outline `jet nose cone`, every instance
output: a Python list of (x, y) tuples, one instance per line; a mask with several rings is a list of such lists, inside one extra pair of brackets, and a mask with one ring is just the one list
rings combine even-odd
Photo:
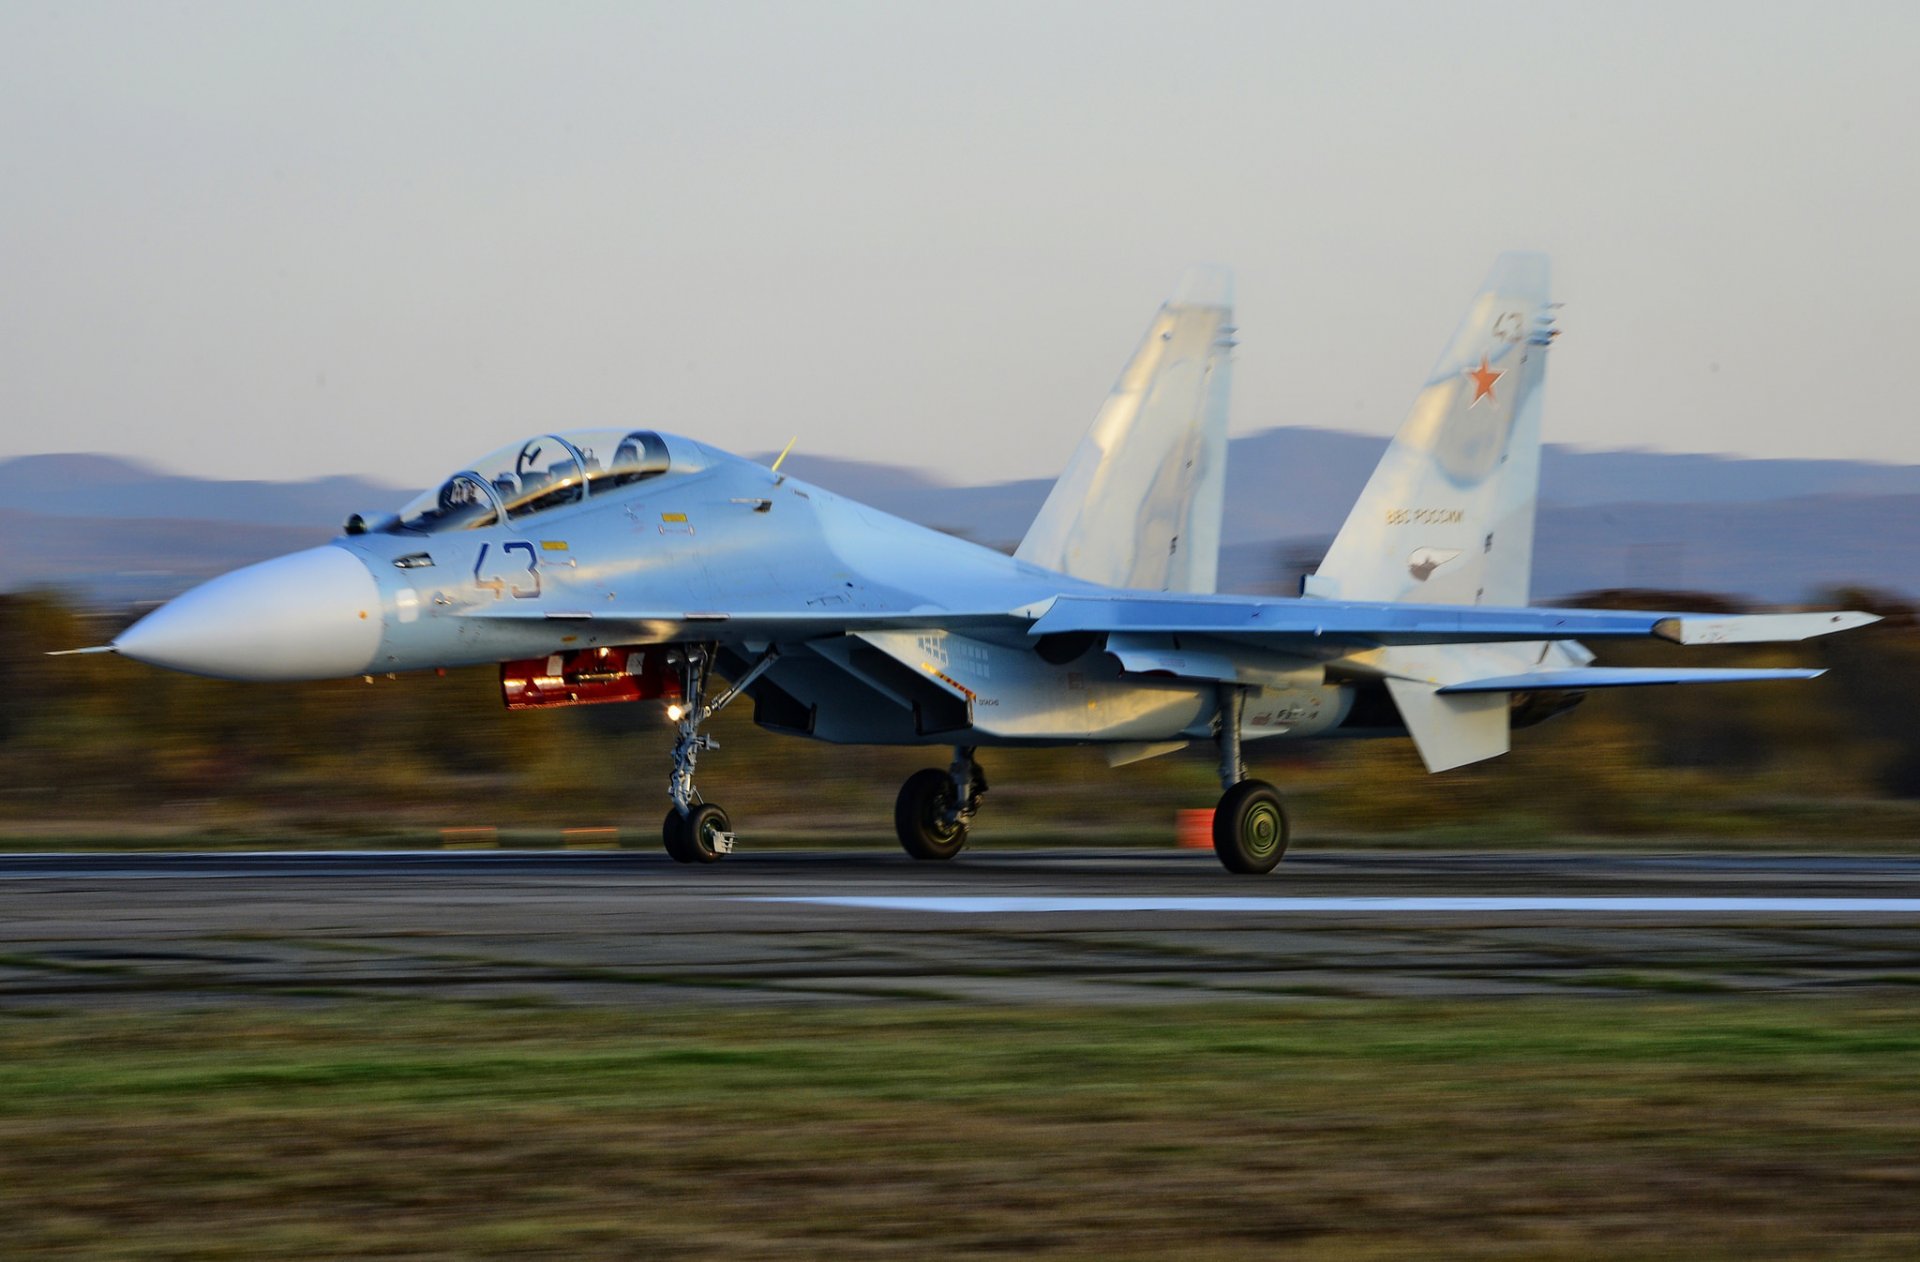
[(324, 679), (363, 673), (374, 659), (381, 635), (380, 596), (372, 573), (354, 554), (335, 546), (323, 546), (242, 568), (190, 590), (142, 618), (113, 642), (116, 652), (153, 665), (218, 678), (259, 681)]

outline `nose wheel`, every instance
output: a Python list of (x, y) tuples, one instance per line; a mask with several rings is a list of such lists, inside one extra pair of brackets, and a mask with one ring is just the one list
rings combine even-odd
[(673, 767), (668, 784), (673, 806), (662, 823), (662, 837), (665, 850), (677, 862), (691, 864), (711, 863), (733, 852), (736, 838), (729, 816), (720, 806), (700, 801), (693, 781), (699, 753), (719, 747), (712, 737), (701, 731), (702, 725), (739, 696), (775, 662), (779, 652), (770, 646), (754, 665), (731, 686), (710, 702), (705, 700), (712, 664), (711, 646), (684, 646), (670, 651), (669, 662), (680, 669), (683, 699), (672, 756)]
[(690, 864), (715, 862), (721, 857), (732, 852), (734, 839), (730, 820), (724, 809), (714, 804), (703, 802), (685, 816), (676, 808), (669, 811), (663, 824), (663, 841), (668, 854), (677, 862)]

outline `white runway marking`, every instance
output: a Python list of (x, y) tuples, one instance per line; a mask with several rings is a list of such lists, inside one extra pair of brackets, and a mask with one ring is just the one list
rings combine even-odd
[(1526, 913), (1813, 913), (1829, 915), (1920, 915), (1920, 898), (1778, 897), (1377, 896), (1305, 897), (1269, 896), (972, 896), (854, 895), (846, 896), (761, 896), (742, 901), (803, 904), (864, 909), (972, 914), (1094, 912), (1224, 912), (1390, 914), (1449, 912)]

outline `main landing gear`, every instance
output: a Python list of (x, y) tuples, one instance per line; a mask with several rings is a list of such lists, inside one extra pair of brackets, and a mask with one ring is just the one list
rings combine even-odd
[(988, 786), (983, 773), (973, 759), (975, 747), (956, 747), (954, 759), (948, 769), (928, 768), (915, 773), (905, 781), (896, 801), (895, 820), (897, 833), (905, 851), (917, 860), (949, 860), (966, 845), (970, 823)]
[(1247, 778), (1241, 754), (1240, 727), (1245, 698), (1241, 687), (1222, 684), (1220, 691), (1220, 716), (1217, 737), (1221, 754), (1220, 776), (1225, 791), (1213, 814), (1213, 844), (1218, 858), (1228, 871), (1240, 874), (1261, 874), (1272, 871), (1285, 855), (1289, 838), (1288, 820), (1278, 790), (1267, 782)]
[(693, 782), (699, 752), (718, 748), (713, 738), (701, 732), (702, 725), (739, 696), (773, 664), (779, 653), (771, 646), (741, 678), (710, 702), (705, 700), (712, 667), (712, 653), (706, 646), (685, 646), (669, 650), (669, 664), (680, 671), (682, 695), (669, 789), (673, 805), (663, 822), (662, 835), (667, 854), (680, 863), (711, 863), (734, 850), (735, 837), (728, 814), (718, 805), (701, 801)]

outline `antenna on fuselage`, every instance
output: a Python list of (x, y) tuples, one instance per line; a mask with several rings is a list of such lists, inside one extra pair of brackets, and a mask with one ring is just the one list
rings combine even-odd
[(777, 486), (784, 482), (784, 478), (778, 472), (782, 464), (797, 442), (797, 435), (794, 435), (770, 467), (770, 471), (775, 475), (774, 481)]

